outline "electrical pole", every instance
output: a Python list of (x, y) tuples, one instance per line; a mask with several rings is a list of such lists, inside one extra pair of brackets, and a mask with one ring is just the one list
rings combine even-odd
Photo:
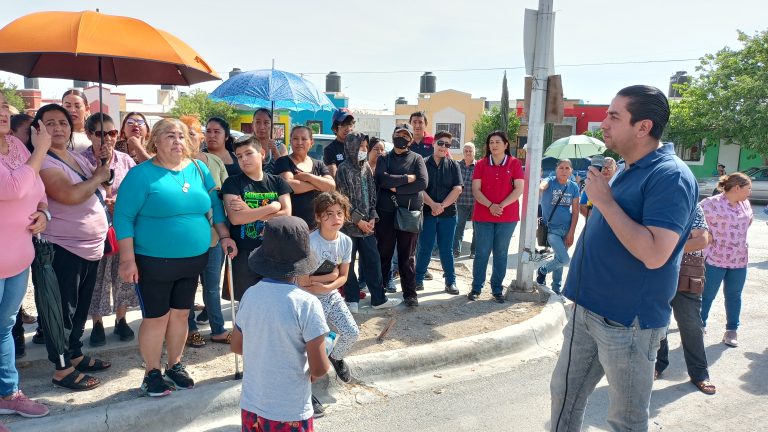
[(538, 207), (544, 132), (548, 77), (553, 73), (552, 46), (554, 23), (553, 0), (539, 0), (539, 6), (536, 15), (535, 47), (533, 53), (533, 80), (531, 93), (530, 110), (528, 114), (528, 136), (526, 156), (525, 185), (527, 193), (523, 193), (523, 217), (521, 225), (516, 281), (511, 284), (508, 295), (514, 292), (530, 292), (534, 291), (533, 280), (535, 264), (532, 260), (535, 254), (536, 242), (537, 213)]

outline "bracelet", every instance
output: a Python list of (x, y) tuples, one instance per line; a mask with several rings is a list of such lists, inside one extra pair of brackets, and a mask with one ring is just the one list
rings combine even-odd
[(46, 209), (38, 209), (37, 211), (44, 214), (44, 215), (49, 223), (50, 222), (52, 218), (51, 213)]
[(219, 236), (220, 239), (231, 239), (231, 237), (229, 236)]

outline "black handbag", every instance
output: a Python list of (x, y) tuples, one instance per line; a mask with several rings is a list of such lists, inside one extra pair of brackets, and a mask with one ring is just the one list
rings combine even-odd
[[(395, 208), (395, 228), (398, 230), (418, 234), (422, 229), (422, 210), (410, 210), (410, 200), (407, 207), (400, 207), (397, 202), (395, 194), (390, 196)], [(387, 172), (389, 172), (390, 158), (388, 154), (386, 158), (387, 168)]]
[(399, 207), (394, 194), (391, 198), (395, 207), (395, 228), (398, 230), (418, 234), (422, 229), (422, 212), (419, 210), (409, 210), (410, 200), (408, 207)]
[(548, 224), (551, 220), (553, 216), (556, 209), (563, 197), (568, 184), (566, 184), (562, 191), (561, 195), (556, 202), (545, 224), (543, 217), (538, 217), (538, 224), (536, 232), (536, 236), (538, 245), (542, 247), (549, 247), (548, 236)]

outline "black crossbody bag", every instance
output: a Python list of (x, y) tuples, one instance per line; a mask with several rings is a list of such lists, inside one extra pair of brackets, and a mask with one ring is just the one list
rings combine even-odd
[[(422, 210), (410, 210), (410, 200), (407, 207), (402, 207), (397, 204), (396, 193), (390, 196), (395, 207), (395, 228), (398, 230), (418, 234), (422, 229)], [(390, 173), (390, 156), (387, 154), (387, 172)]]
[(564, 193), (568, 186), (567, 182), (561, 193), (561, 195), (556, 202), (545, 224), (544, 219), (541, 217), (538, 218), (538, 224), (536, 232), (536, 236), (538, 245), (542, 247), (549, 247), (548, 236), (548, 224), (551, 220), (556, 210), (564, 195)]

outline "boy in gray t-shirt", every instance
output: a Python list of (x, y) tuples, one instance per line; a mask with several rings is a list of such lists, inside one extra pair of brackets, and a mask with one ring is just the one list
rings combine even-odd
[(282, 430), (287, 422), (292, 422), (295, 431), (308, 432), (313, 430), (311, 392), (311, 383), (326, 374), (330, 366), (325, 351), (325, 336), (329, 331), (320, 302), (315, 296), (294, 285), (295, 278), (314, 270), (316, 263), (310, 252), (308, 227), (305, 222), (293, 216), (285, 216), (272, 219), (266, 223), (262, 245), (250, 255), (249, 264), (254, 271), (266, 277), (245, 292), (241, 301), (232, 338), (232, 352), (242, 353), (245, 367), (241, 399), (242, 431), (271, 430)]

